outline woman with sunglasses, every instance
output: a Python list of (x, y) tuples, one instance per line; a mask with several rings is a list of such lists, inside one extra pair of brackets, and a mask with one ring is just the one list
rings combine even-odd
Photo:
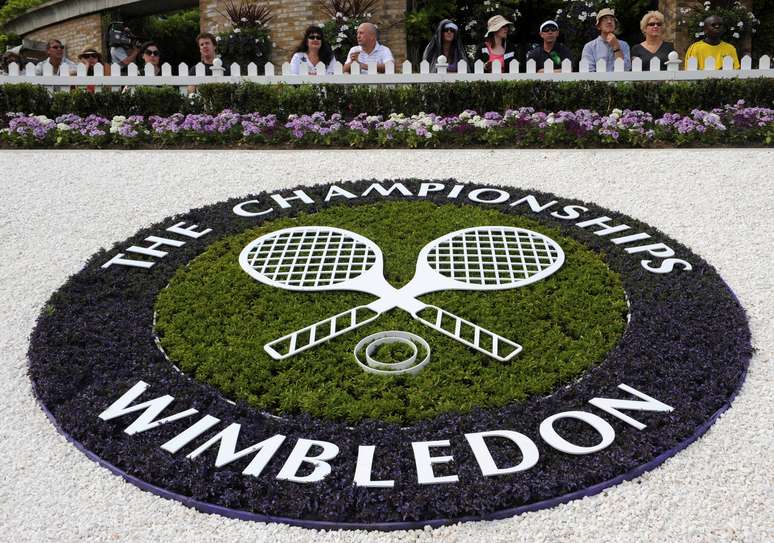
[(460, 37), (458, 26), (450, 20), (444, 19), (439, 24), (433, 38), (425, 48), (422, 59), (429, 62), (431, 74), (437, 72), (437, 58), (442, 55), (447, 59), (447, 72), (456, 73), (458, 61), (463, 60), (469, 62)]
[(313, 24), (307, 28), (303, 38), (292, 57), (290, 61), (291, 69), (291, 73), (297, 75), (301, 73), (301, 65), (306, 64), (309, 75), (317, 75), (316, 65), (321, 62), (325, 65), (327, 74), (333, 74), (333, 62), (334, 58), (332, 50), (329, 44), (325, 40), (322, 28)]
[(161, 65), (160, 50), (157, 42), (150, 41), (143, 44), (141, 47), (143, 61), (145, 65), (151, 65), (153, 68), (153, 73), (157, 76), (161, 75)]
[(663, 70), (668, 59), (669, 53), (675, 50), (672, 43), (664, 41), (662, 37), (664, 28), (665, 17), (660, 11), (648, 11), (642, 19), (640, 25), (641, 30), (645, 38), (644, 42), (634, 45), (631, 49), (631, 58), (639, 57), (642, 61), (642, 71), (649, 71), (651, 59), (658, 58), (661, 64)]

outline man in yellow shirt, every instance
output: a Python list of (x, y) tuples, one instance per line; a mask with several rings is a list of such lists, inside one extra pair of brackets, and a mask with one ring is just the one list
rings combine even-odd
[(740, 65), (735, 47), (730, 43), (722, 41), (721, 38), (725, 31), (725, 25), (722, 18), (715, 15), (706, 18), (704, 22), (704, 32), (705, 36), (703, 40), (693, 43), (688, 49), (686, 53), (685, 64), (686, 70), (688, 67), (688, 62), (691, 57), (697, 58), (698, 69), (703, 71), (707, 58), (715, 58), (715, 69), (721, 69), (723, 64), (723, 58), (727, 56), (731, 57), (733, 61), (733, 69), (739, 69)]

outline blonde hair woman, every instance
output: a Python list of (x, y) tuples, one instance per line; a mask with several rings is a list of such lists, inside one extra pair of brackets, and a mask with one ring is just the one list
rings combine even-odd
[(664, 15), (658, 11), (650, 11), (645, 14), (640, 23), (640, 28), (646, 40), (633, 46), (631, 50), (631, 54), (632, 58), (639, 57), (642, 61), (642, 67), (643, 71), (649, 71), (651, 59), (658, 58), (661, 64), (661, 68), (664, 69), (666, 63), (670, 52), (674, 51), (674, 47), (672, 43), (664, 41), (663, 38), (665, 19)]

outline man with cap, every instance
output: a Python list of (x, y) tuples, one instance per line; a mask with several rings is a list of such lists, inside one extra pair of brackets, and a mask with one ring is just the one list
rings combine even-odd
[(516, 56), (516, 48), (514, 44), (508, 42), (507, 38), (509, 34), (515, 28), (515, 24), (500, 15), (495, 15), (488, 20), (487, 25), (487, 32), (484, 43), (477, 56), (477, 60), (480, 59), (485, 63), (485, 72), (492, 72), (492, 63), (496, 61), (500, 63), (502, 73), (508, 72), (510, 63)]
[(589, 63), (589, 70), (595, 73), (597, 60), (604, 59), (606, 63), (606, 71), (610, 72), (614, 71), (614, 60), (621, 58), (624, 62), (624, 70), (631, 71), (631, 62), (630, 47), (625, 41), (617, 39), (615, 33), (618, 22), (613, 9), (605, 8), (598, 11), (596, 18), (596, 26), (600, 33), (599, 37), (585, 44), (582, 54), (582, 59), (586, 59)]
[(539, 30), (539, 34), (543, 41), (542, 47), (539, 45), (528, 52), (526, 59), (527, 61), (531, 59), (535, 61), (538, 73), (543, 73), (545, 61), (549, 60), (553, 61), (554, 72), (560, 72), (562, 62), (566, 59), (571, 59), (571, 51), (565, 46), (557, 42), (559, 31), (558, 23), (552, 20), (547, 20), (540, 25)]

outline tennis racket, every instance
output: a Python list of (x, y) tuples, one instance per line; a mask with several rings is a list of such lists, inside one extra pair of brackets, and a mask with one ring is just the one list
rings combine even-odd
[(441, 290), (498, 290), (521, 287), (546, 277), (560, 268), (564, 260), (564, 253), (558, 244), (542, 234), (521, 228), (492, 226), (462, 229), (429, 242), (420, 252), (414, 278), (401, 289), (396, 289), (384, 279), (382, 251), (372, 241), (351, 231), (330, 227), (299, 227), (280, 230), (260, 237), (248, 244), (240, 254), (240, 265), (250, 276), (267, 285), (297, 291), (353, 290), (368, 293), (378, 297), (374, 302), (341, 313), (282, 337), (265, 345), (266, 352), (275, 359), (286, 358), (371, 322), (394, 307), (402, 308), (420, 322), (500, 361), (508, 360), (523, 350), (520, 345), (440, 308), (418, 301), (417, 296)]

